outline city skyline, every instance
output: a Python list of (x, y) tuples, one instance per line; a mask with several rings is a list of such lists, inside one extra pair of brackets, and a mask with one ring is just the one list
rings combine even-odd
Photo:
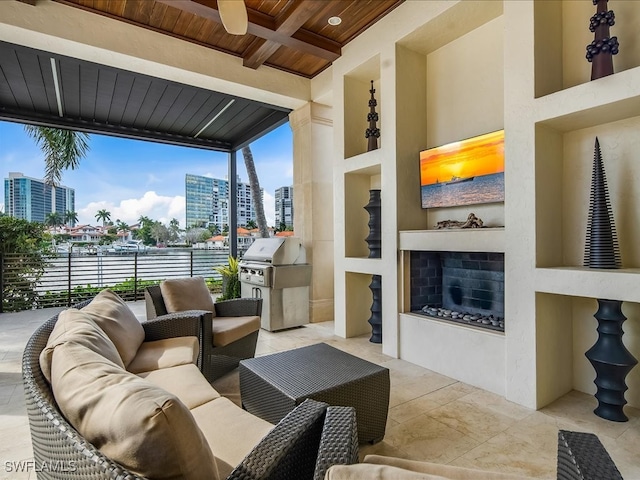
[[(82, 160), (78, 169), (63, 171), (62, 184), (75, 190), (75, 201), (78, 224), (99, 224), (95, 217), (97, 211), (105, 209), (111, 213), (111, 221), (119, 219), (126, 223), (133, 224), (143, 215), (167, 224), (173, 217), (179, 220), (181, 228), (185, 228), (185, 195), (184, 182), (185, 174), (189, 173), (214, 178), (228, 178), (227, 153), (91, 134), (90, 139), (90, 149), (86, 158)], [(285, 124), (252, 143), (251, 147), (261, 187), (264, 191), (265, 213), (269, 227), (275, 225), (275, 189), (293, 183), (293, 153), (292, 134), (289, 125)], [(0, 121), (0, 161), (2, 178), (8, 178), (10, 172), (19, 172), (28, 177), (44, 178), (44, 161), (43, 154), (32, 138), (27, 135), (22, 124)], [(237, 153), (237, 171), (243, 182), (248, 182), (242, 152)], [(4, 193), (0, 198), (4, 204)]]

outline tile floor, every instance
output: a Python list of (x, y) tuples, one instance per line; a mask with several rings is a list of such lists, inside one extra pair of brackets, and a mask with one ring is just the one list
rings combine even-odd
[[(499, 396), (462, 383), (401, 360), (382, 355), (380, 345), (371, 344), (366, 336), (344, 340), (334, 335), (332, 321), (276, 333), (261, 331), (257, 354), (261, 355), (303, 346), (322, 341), (390, 369), (391, 389), (389, 417), (385, 438), (380, 444), (361, 446), (361, 455), (374, 453), (482, 469), (514, 473), (540, 478), (555, 478), (557, 429), (593, 432), (599, 436), (626, 480), (640, 480), (640, 409), (626, 408), (630, 421), (625, 423), (610, 422), (595, 416), (592, 411), (596, 404), (593, 396), (573, 391), (538, 412), (512, 403)], [(36, 327), (60, 309), (0, 314), (0, 479), (36, 479), (34, 472), (15, 472), (15, 462), (32, 459), (32, 453), (21, 381), (21, 354), (27, 340)], [(213, 383), (219, 391), (239, 403), (238, 376), (236, 371)], [(144, 302), (134, 302), (129, 304), (139, 318), (144, 319)]]

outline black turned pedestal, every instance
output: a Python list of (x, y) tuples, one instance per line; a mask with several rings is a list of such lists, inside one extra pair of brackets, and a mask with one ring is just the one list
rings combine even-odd
[(585, 354), (596, 371), (596, 378), (594, 382), (597, 387), (596, 397), (599, 403), (594, 413), (604, 419), (621, 422), (628, 421), (628, 417), (623, 412), (623, 406), (627, 403), (623, 394), (628, 388), (625, 382), (626, 376), (637, 363), (636, 359), (625, 347), (622, 340), (623, 333), (622, 324), (626, 319), (621, 310), (623, 301), (598, 299), (599, 309), (594, 315), (598, 322), (598, 338), (595, 344)]
[(372, 328), (372, 334), (370, 338), (370, 342), (375, 343), (382, 343), (382, 308), (381, 306), (382, 302), (381, 298), (382, 292), (382, 277), (379, 275), (372, 275), (372, 280), (369, 286), (373, 296), (371, 308), (371, 316), (368, 321)]

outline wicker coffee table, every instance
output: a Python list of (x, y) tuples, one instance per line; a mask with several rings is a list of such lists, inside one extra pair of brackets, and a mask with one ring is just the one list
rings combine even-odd
[(263, 419), (275, 424), (307, 397), (336, 406), (350, 406), (355, 408), (360, 443), (381, 441), (384, 436), (388, 412), (390, 384), (388, 369), (366, 361), (323, 343), (241, 361), (239, 367), (241, 397), (244, 408), (249, 412)]

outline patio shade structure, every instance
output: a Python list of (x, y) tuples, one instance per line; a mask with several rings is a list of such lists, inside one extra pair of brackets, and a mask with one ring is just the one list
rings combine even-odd
[[(176, 82), (56, 54), (6, 42), (0, 42), (0, 120), (69, 129), (199, 148), (228, 153), (231, 197), (235, 199), (236, 185), (236, 151), (288, 121), (289, 109), (284, 108)], [(236, 202), (231, 202), (230, 227), (232, 255), (236, 255)]]

